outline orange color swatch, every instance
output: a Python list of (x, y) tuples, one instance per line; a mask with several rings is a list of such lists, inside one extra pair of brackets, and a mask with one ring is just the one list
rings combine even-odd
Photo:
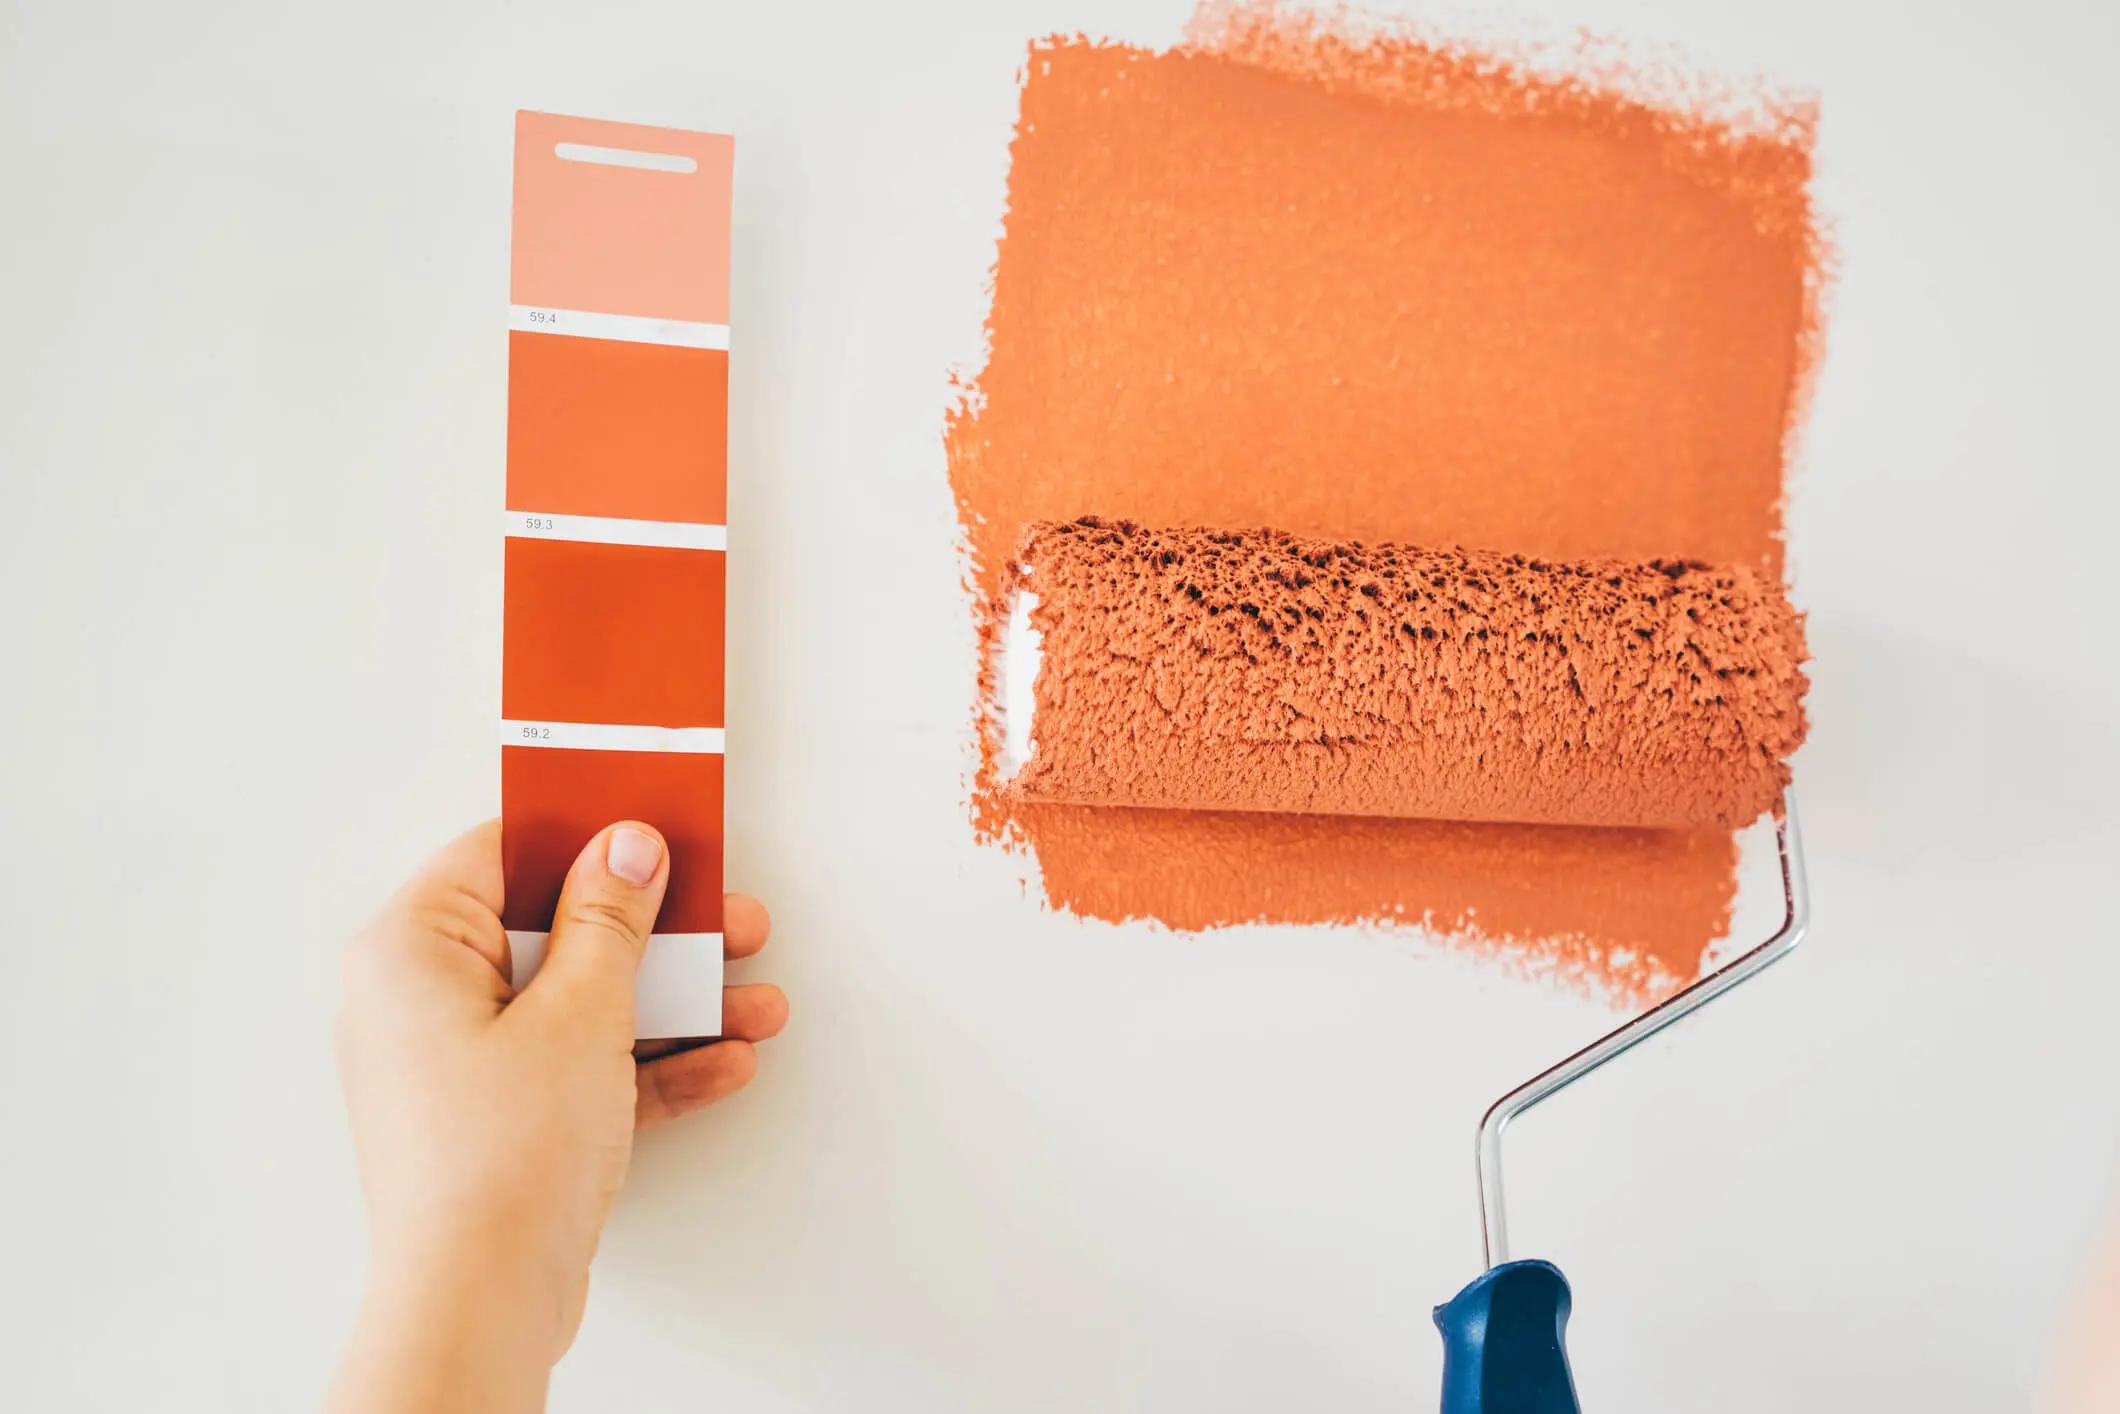
[(511, 509), (544, 513), (722, 524), (725, 517), (728, 355), (725, 351), (518, 332), (509, 335), (508, 504)]
[(504, 719), (681, 727), (724, 726), (725, 554), (698, 550), (509, 538), (506, 550), (502, 714)]
[[(1299, 535), (1581, 558), (1689, 558), (1780, 573), (1784, 465), (1816, 341), (1820, 251), (1808, 196), (1814, 118), (1808, 106), (1760, 97), (1739, 120), (1635, 97), (1620, 76), (1539, 76), (1497, 54), (1390, 33), (1357, 36), (1265, 6), (1207, 10), (1186, 43), (1166, 53), (1062, 38), (1035, 45), (1026, 69), (988, 325), (989, 359), (947, 426), (948, 459), (987, 643), (993, 641), (1006, 559), (1026, 523), (1094, 515), (1158, 526), (1269, 527)], [(1527, 949), (1634, 993), (1689, 976), (1729, 918), (1735, 855), (1728, 839), (1571, 829), (1012, 807), (993, 793), (991, 724), (972, 809), (979, 832), (1035, 851), (1050, 904), (1090, 916), (1200, 928), (1247, 921), (1409, 920)], [(1597, 962), (1617, 952), (1643, 959), (1625, 976)]]

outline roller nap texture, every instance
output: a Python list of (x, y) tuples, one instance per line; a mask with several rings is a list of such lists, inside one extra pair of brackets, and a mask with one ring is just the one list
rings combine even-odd
[(1021, 799), (1090, 804), (1642, 827), (1744, 826), (1775, 803), (1805, 732), (1802, 622), (1780, 589), (1748, 571), (1685, 562), (1545, 561), (1512, 554), (1307, 539), (1269, 530), (1153, 529), (1089, 518), (1027, 526), (1009, 568), (1008, 591), (1029, 608), (1009, 652), (1035, 654), (1034, 711), (1025, 755), (1006, 788)]

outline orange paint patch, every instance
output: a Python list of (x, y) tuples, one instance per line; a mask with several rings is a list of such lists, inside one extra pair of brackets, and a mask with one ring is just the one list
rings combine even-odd
[(1535, 966), (1552, 967), (1624, 995), (1647, 996), (1698, 970), (1702, 946), (1727, 928), (1736, 851), (1731, 835), (1721, 831), (1609, 830), (1348, 817), (1325, 821), (1308, 816), (1036, 805), (1020, 806), (1016, 822), (1038, 849), (1047, 896), (1058, 906), (1103, 919), (1151, 918), (1177, 930), (1200, 930), (1244, 922), (1313, 924), (1369, 921), (1422, 923), (1441, 932), (1524, 947)]
[[(1188, 44), (1168, 53), (1058, 39), (1033, 46), (1023, 88), (983, 371), (947, 427), (948, 462), (972, 565), (982, 632), (991, 640), (1004, 561), (1024, 523), (1093, 514), (1154, 525), (1269, 526), (1302, 535), (1490, 548), (1551, 557), (1687, 557), (1781, 573), (1780, 510), (1785, 456), (1816, 340), (1820, 250), (1808, 200), (1813, 118), (1806, 106), (1764, 104), (1743, 123), (1643, 101), (1612, 79), (1539, 77), (1492, 56), (1402, 37), (1351, 38), (1260, 10), (1214, 9)], [(1097, 918), (1151, 917), (1184, 929), (1251, 921), (1427, 920), (1442, 930), (1512, 941), (1630, 992), (1695, 973), (1704, 946), (1728, 926), (1735, 858), (1729, 837), (1005, 806), (993, 795), (991, 739), (973, 799), (978, 831), (1035, 850), (1050, 904)], [(1615, 950), (1642, 959), (1631, 972), (1606, 965)]]

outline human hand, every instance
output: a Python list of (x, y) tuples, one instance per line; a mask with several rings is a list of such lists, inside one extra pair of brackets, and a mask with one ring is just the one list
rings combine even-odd
[(2120, 1208), (2107, 1219), (2109, 1228), (2071, 1294), (2045, 1406), (2061, 1414), (2109, 1414), (2120, 1407)]
[[(756, 1072), (755, 1043), (776, 1035), (787, 1016), (784, 995), (769, 984), (724, 989), (724, 1039), (690, 1050), (635, 1061), (633, 979), (668, 880), (668, 850), (652, 827), (624, 822), (599, 833), (575, 861), (562, 892), (544, 966), (518, 997), (511, 985), (498, 822), (487, 822), (442, 849), (347, 948), (338, 1036), (339, 1063), (372, 1229), (371, 1276), (354, 1339), (333, 1391), (331, 1408), (341, 1413), (540, 1409), (549, 1371), (578, 1330), (599, 1232), (629, 1165), (634, 1134), (734, 1093)], [(727, 956), (748, 957), (765, 945), (769, 918), (753, 898), (727, 895), (724, 928)]]

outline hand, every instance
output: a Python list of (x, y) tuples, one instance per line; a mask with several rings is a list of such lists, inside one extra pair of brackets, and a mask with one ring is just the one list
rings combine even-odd
[[(776, 1035), (787, 1016), (784, 995), (770, 984), (724, 990), (724, 1040), (636, 1063), (633, 1039), (633, 979), (668, 880), (667, 848), (650, 826), (615, 824), (591, 841), (570, 869), (543, 966), (519, 997), (511, 986), (498, 822), (488, 822), (442, 850), (348, 947), (338, 1037), (340, 1069), (372, 1227), (372, 1270), (356, 1333), (330, 1400), (338, 1414), (470, 1409), (501, 1411), (541, 1409), (550, 1367), (570, 1345), (583, 1313), (590, 1264), (604, 1221), (629, 1165), (634, 1134), (734, 1093), (756, 1072), (755, 1043)], [(765, 945), (769, 919), (755, 899), (725, 897), (726, 955), (748, 957)]]
[[(2061, 1414), (2109, 1414), (2120, 1407), (2120, 1225), (2107, 1233), (2071, 1298), (2071, 1310), (2062, 1327), (2063, 1338), (2047, 1406)], [(2120, 1220), (2119, 1210), (2107, 1222)]]

